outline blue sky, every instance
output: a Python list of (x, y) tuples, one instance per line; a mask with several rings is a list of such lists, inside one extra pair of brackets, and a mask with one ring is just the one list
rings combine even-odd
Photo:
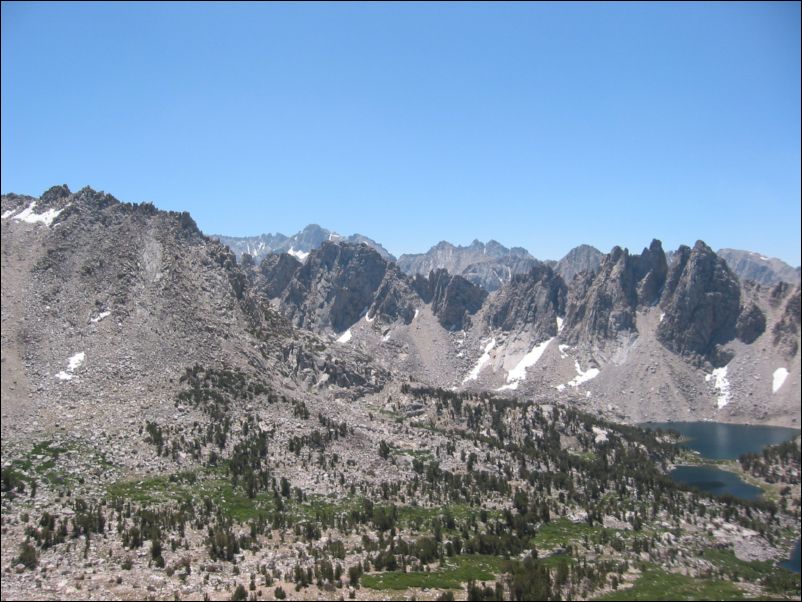
[(476, 238), (526, 247), (538, 258), (558, 258), (578, 243), (590, 243), (607, 252), (615, 243), (638, 251), (656, 236), (669, 248), (703, 239), (712, 246), (750, 249), (800, 265), (800, 3), (630, 4), (332, 4), (46, 4), (2, 2), (2, 191), (37, 195), (57, 183), (101, 189), (129, 202), (153, 201), (159, 208), (190, 211), (205, 232), (244, 235), (278, 231), (290, 234), (313, 222), (346, 234), (359, 232), (377, 239), (395, 254), (423, 251), (443, 238), (464, 245)]

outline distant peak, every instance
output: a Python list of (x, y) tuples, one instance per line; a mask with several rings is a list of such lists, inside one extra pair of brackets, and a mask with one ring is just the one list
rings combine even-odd
[(67, 197), (71, 195), (71, 192), (69, 188), (66, 184), (54, 186), (50, 188), (41, 195), (41, 200), (45, 202), (50, 202), (59, 200)]

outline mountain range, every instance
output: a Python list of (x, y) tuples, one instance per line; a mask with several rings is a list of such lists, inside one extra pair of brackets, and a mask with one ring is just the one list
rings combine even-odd
[[(568, 283), (578, 274), (584, 271), (597, 271), (605, 254), (589, 244), (579, 244), (559, 260), (548, 259), (538, 260), (522, 247), (507, 248), (493, 239), (486, 243), (476, 240), (466, 246), (455, 245), (447, 241), (441, 241), (424, 253), (403, 254), (397, 259), (379, 243), (365, 235), (355, 234), (345, 237), (312, 223), (291, 237), (280, 234), (266, 234), (250, 237), (210, 236), (230, 247), (239, 260), (245, 252), (258, 262), (271, 253), (288, 253), (303, 261), (311, 250), (319, 248), (323, 242), (336, 240), (355, 244), (364, 243), (373, 248), (386, 260), (396, 262), (403, 272), (412, 276), (416, 274), (427, 275), (432, 270), (445, 269), (451, 274), (460, 275), (491, 293), (510, 281), (513, 275), (526, 273), (539, 263), (547, 264)], [(783, 281), (795, 285), (800, 282), (800, 267), (794, 268), (779, 259), (767, 257), (755, 252), (721, 248), (716, 254), (726, 261), (731, 270), (743, 281), (749, 280), (762, 285), (773, 285)], [(669, 264), (673, 260), (674, 250), (669, 250), (666, 254)]]
[(781, 502), (719, 498), (675, 483), (665, 475), (678, 463), (699, 461), (677, 447), (677, 435), (633, 426), (654, 419), (800, 425), (800, 284), (783, 282), (768, 285), (739, 279), (726, 260), (701, 241), (666, 253), (657, 239), (637, 253), (616, 246), (605, 254), (580, 246), (559, 262), (543, 262), (494, 242), (459, 248), (442, 242), (428, 254), (391, 259), (363, 237), (345, 239), (314, 225), (293, 237), (275, 238), (240, 252), (201, 232), (189, 213), (160, 211), (151, 204), (126, 204), (103, 192), (55, 186), (38, 198), (8, 193), (0, 198), (2, 290), (2, 477), (4, 598), (91, 599), (255, 598), (372, 599), (401, 584), (406, 597), (492, 599), (595, 599), (616, 589), (654, 581), (658, 566), (666, 580), (681, 572), (682, 585), (730, 587), (717, 597), (739, 597), (741, 590), (710, 575), (741, 568), (750, 593), (798, 596), (798, 581), (776, 573), (770, 560), (786, 556), (799, 533), (799, 447), (795, 441), (749, 459), (752, 472)]
[[(320, 387), (334, 382), (376, 386), (403, 373), (440, 387), (514, 390), (539, 399), (560, 398), (623, 420), (714, 418), (724, 420), (786, 423), (799, 420), (799, 285), (781, 281), (769, 287), (738, 278), (723, 257), (701, 242), (675, 250), (670, 261), (657, 239), (637, 255), (617, 246), (605, 255), (588, 246), (579, 246), (558, 262), (539, 262), (523, 249), (508, 249), (494, 241), (459, 247), (442, 242), (423, 255), (402, 255), (397, 262), (376, 243), (358, 234), (345, 238), (314, 225), (291, 237), (265, 235), (260, 246), (239, 238), (240, 259), (216, 237), (204, 237), (188, 214), (164, 213), (149, 205), (129, 205), (87, 188), (73, 194), (64, 186), (52, 188), (39, 198), (3, 195), (4, 313), (18, 312), (29, 317), (10, 321), (2, 336), (9, 343), (3, 372), (28, 364), (32, 369), (17, 386), (29, 392), (61, 390), (49, 374), (70, 357), (76, 340), (95, 351), (89, 365), (103, 378), (116, 377), (120, 394), (143, 373), (157, 390), (187, 362), (226, 357)], [(775, 262), (763, 267), (787, 278), (790, 274)], [(735, 264), (747, 270), (749, 256)]]

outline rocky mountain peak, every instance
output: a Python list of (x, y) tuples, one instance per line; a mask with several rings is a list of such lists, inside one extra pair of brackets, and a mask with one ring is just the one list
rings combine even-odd
[(462, 276), (472, 283), (483, 288), (489, 292), (493, 292), (508, 282), (514, 274), (527, 273), (537, 262), (528, 252), (520, 248), (508, 249), (493, 239), (485, 243), (475, 239), (469, 246), (456, 246), (446, 241), (441, 241), (424, 254), (406, 254), (399, 257), (398, 264), (403, 272), (414, 277), (417, 273), (425, 276), (435, 270), (446, 269), (450, 274)]
[(667, 268), (666, 260), (660, 241), (655, 240), (639, 255), (631, 255), (627, 249), (616, 246), (602, 260), (597, 273), (584, 272), (573, 281), (568, 301), (566, 320), (566, 338), (573, 342), (583, 341), (600, 343), (615, 338), (621, 333), (635, 331), (635, 313), (638, 307), (656, 303), (666, 278)]
[(772, 286), (780, 282), (795, 284), (800, 282), (799, 268), (796, 269), (779, 259), (766, 256), (756, 252), (724, 248), (716, 253), (725, 260), (733, 272), (743, 281), (751, 281), (764, 286)]
[(566, 283), (570, 283), (577, 274), (584, 272), (596, 272), (601, 264), (604, 254), (594, 247), (583, 244), (572, 249), (561, 259), (555, 263), (554, 268), (555, 272), (561, 276)]
[(541, 264), (532, 268), (529, 273), (516, 275), (490, 299), (486, 317), (491, 327), (507, 331), (520, 331), (527, 330), (533, 332), (535, 340), (542, 340), (557, 335), (557, 317), (562, 317), (565, 311), (567, 288), (562, 278), (546, 265)]
[(697, 241), (692, 250), (685, 246), (679, 248), (668, 275), (661, 305), (664, 311), (664, 318), (657, 328), (657, 336), (663, 345), (680, 354), (710, 357), (716, 344), (725, 342), (735, 337), (735, 327), (740, 311), (740, 287), (737, 279), (724, 260), (719, 257), (702, 241)]
[(48, 206), (59, 201), (68, 197), (72, 194), (68, 186), (66, 184), (62, 185), (54, 186), (44, 192), (40, 198), (42, 205)]
[(460, 330), (465, 328), (471, 316), (480, 309), (487, 295), (485, 290), (459, 275), (450, 275), (446, 269), (439, 269), (431, 272), (428, 278), (428, 289), (425, 295), (431, 299), (432, 310), (445, 329), (452, 330)]

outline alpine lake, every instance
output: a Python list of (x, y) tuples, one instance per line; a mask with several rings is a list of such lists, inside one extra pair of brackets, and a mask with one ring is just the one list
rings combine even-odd
[[(731, 424), (712, 422), (650, 422), (640, 425), (650, 429), (674, 430), (683, 437), (681, 444), (691, 450), (697, 452), (701, 460), (737, 460), (739, 456), (748, 453), (759, 453), (766, 447), (787, 441), (799, 435), (801, 430), (791, 428), (756, 425)], [(676, 481), (693, 486), (716, 495), (730, 494), (743, 499), (752, 500), (758, 499), (762, 494), (762, 490), (745, 482), (735, 473), (721, 469), (712, 464), (678, 466), (668, 475)], [(783, 567), (796, 572), (800, 572), (800, 541), (798, 540), (791, 556), (779, 564)]]

